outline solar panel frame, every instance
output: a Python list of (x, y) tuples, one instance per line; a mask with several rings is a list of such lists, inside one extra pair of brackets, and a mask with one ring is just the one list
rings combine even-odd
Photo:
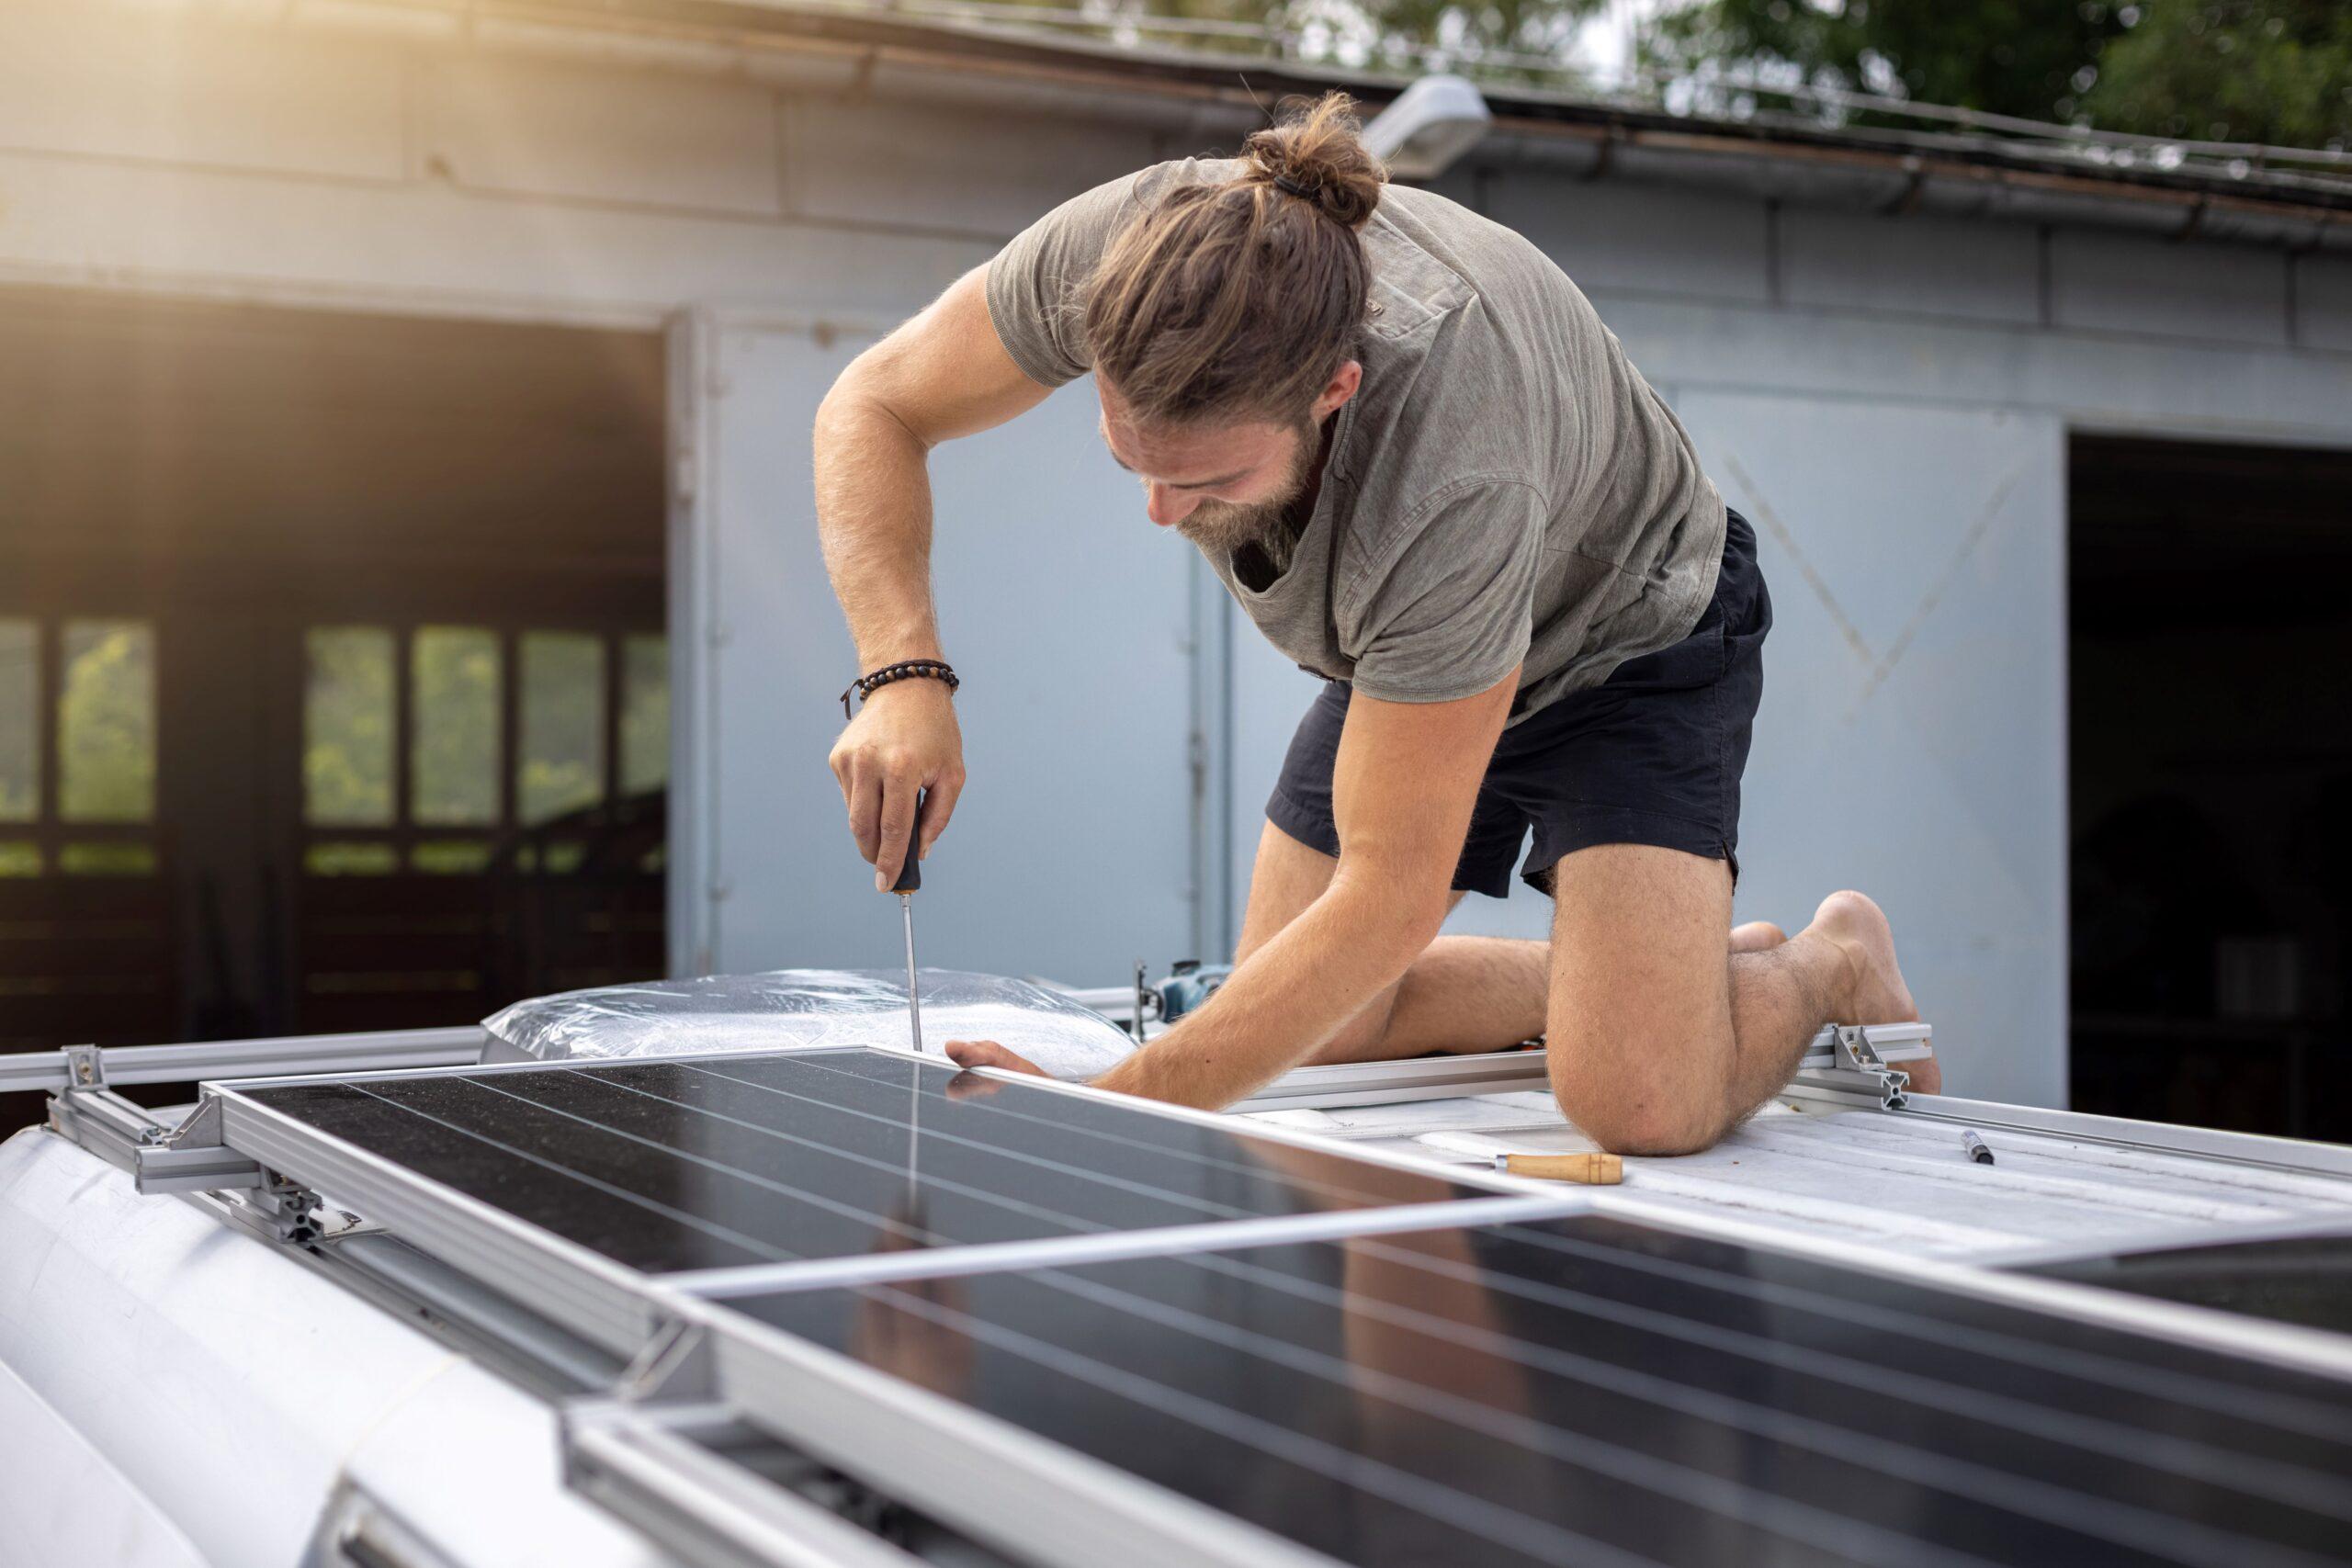
[(1337, 1568), (1336, 1560), (1129, 1475), (1117, 1468), (690, 1294), (656, 1291), (672, 1314), (707, 1334), (713, 1378), (729, 1405), (755, 1425), (992, 1544), (1048, 1568)]
[[(1234, 1520), (1211, 1502), (1166, 1491), (1157, 1483), (1102, 1460), (1079, 1458), (1044, 1425), (1033, 1430), (1012, 1416), (985, 1410), (986, 1398), (961, 1399), (955, 1393), (931, 1391), (859, 1359), (857, 1353), (755, 1318), (741, 1306), (682, 1299), (671, 1303), (681, 1315), (700, 1325), (709, 1337), (717, 1382), (730, 1404), (753, 1423), (840, 1467), (882, 1485), (894, 1474), (916, 1489), (908, 1499), (1001, 1548), (1072, 1568), (1112, 1559), (1103, 1542), (1117, 1542), (1121, 1559), (1132, 1556), (1132, 1543), (1149, 1532), (1169, 1530), (1191, 1510), (1230, 1524)], [(2132, 1529), (2118, 1533), (2121, 1515), (2134, 1512), (2132, 1503), (2104, 1501), (2098, 1492), (2081, 1492), (2083, 1511), (2069, 1521), (2063, 1511), (2043, 1514), (2041, 1529), (2090, 1529), (2089, 1540), (2111, 1543), (2107, 1556), (2116, 1561), (2154, 1552), (2171, 1562), (2175, 1540), (2181, 1543), (2178, 1561), (2236, 1564), (2352, 1561), (2352, 1528), (2346, 1529), (2342, 1546), (2310, 1554), (2281, 1537), (2233, 1536), (2228, 1527), (2188, 1522), (2168, 1528), (2144, 1506)], [(1124, 1428), (1136, 1415), (1123, 1420), (1114, 1413), (1122, 1397), (1116, 1385), (1132, 1381), (1148, 1391), (1193, 1390), (1195, 1385), (1167, 1381), (1147, 1372), (1142, 1358), (1091, 1362), (1096, 1373), (1080, 1381), (1105, 1391), (1102, 1408), (1080, 1423), (1087, 1433)], [(1885, 1523), (1853, 1533), (1865, 1549), (1855, 1561), (1908, 1563), (2025, 1561), (1982, 1547), (1962, 1554), (1945, 1550), (1928, 1525), (1913, 1549), (1888, 1555)], [(2272, 1477), (2263, 1484), (2287, 1506), (2309, 1512), (2313, 1506), (2308, 1476), (2291, 1485), (2253, 1449), (2216, 1449), (2232, 1456), (2229, 1468), (2215, 1474), (2238, 1476), (2234, 1483), (2216, 1479), (2213, 1485), (2245, 1487), (2249, 1477)], [(1216, 1536), (1207, 1545), (1190, 1540), (1168, 1561), (1240, 1564), (1271, 1561), (1261, 1532), (1259, 1538)], [(1003, 1362), (992, 1373), (986, 1364), (962, 1369), (974, 1386), (1004, 1390), (1023, 1380), (1026, 1352), (999, 1348)], [(2139, 1463), (2139, 1441), (2156, 1441), (2159, 1432), (2141, 1433), (2126, 1421), (2109, 1417), (2105, 1424), (2129, 1446), (2109, 1449), (2109, 1467)], [(1090, 1268), (1075, 1271), (1010, 1271), (1001, 1277), (1018, 1289), (1060, 1289), (1054, 1280), (1102, 1275)], [(2203, 1475), (2193, 1457), (2178, 1454), (2146, 1461), (2149, 1484), (2160, 1487), (2169, 1476)], [(1861, 1409), (1881, 1393), (1876, 1376), (1859, 1364), (1845, 1374), (1845, 1396)], [(1649, 1562), (1654, 1560), (1605, 1542), (1593, 1542), (1594, 1550), (1575, 1559), (1597, 1563)], [(895, 1298), (903, 1302), (919, 1293), (916, 1282), (901, 1281), (876, 1290), (844, 1292), (853, 1299)], [(2012, 1516), (2031, 1518), (2015, 1514), (2037, 1483), (2020, 1467), (2005, 1502)], [(1253, 1341), (1265, 1332), (1249, 1307), (1234, 1307), (1234, 1333)], [(948, 1315), (985, 1325), (988, 1319), (980, 1308), (963, 1304), (942, 1305), (939, 1322), (953, 1328)], [(1142, 1260), (1148, 1269), (1164, 1263), (1218, 1268), (1221, 1257), (1178, 1256)], [(1769, 1377), (1744, 1397), (1765, 1400), (1759, 1410), (1791, 1396)], [(1736, 1462), (1726, 1473), (1774, 1495), (1766, 1469), (1749, 1473)], [(1631, 1376), (1679, 1387), (1679, 1377), (1658, 1377), (1657, 1363), (1633, 1361)], [(2144, 1397), (2165, 1399), (2165, 1374), (2152, 1365), (2141, 1370), (2147, 1374)], [(1826, 1464), (1850, 1453), (1840, 1443), (1816, 1436), (1813, 1439)], [(1064, 1419), (1074, 1419), (1065, 1395), (1049, 1388), (1039, 1409), (1062, 1410)], [(1268, 1462), (1246, 1446), (1232, 1461), (1242, 1471)], [(1668, 1239), (1704, 1242), (1710, 1239), (1677, 1234), (1672, 1226), (1645, 1226)], [(1799, 1354), (1778, 1377), (1804, 1379), (1805, 1358)], [(1332, 1561), (1298, 1541), (1287, 1541), (1290, 1550), (1318, 1562)], [(2131, 1331), (2091, 1321), (2075, 1326), (2122, 1337)], [(2188, 1347), (2190, 1356), (2217, 1361), (2227, 1355), (2206, 1347)], [(1957, 1392), (1968, 1386), (1962, 1377), (1947, 1372), (1943, 1386)], [(822, 1312), (822, 1299), (803, 1294), (789, 1299)], [(1214, 1379), (1210, 1371), (1187, 1359), (1188, 1375)], [(2044, 1395), (2052, 1410), (2066, 1409), (2062, 1393)], [(1169, 1446), (1155, 1434), (1136, 1439), (1148, 1442), (1156, 1453)], [(2107, 1494), (2116, 1499), (2136, 1499), (2141, 1494), (2129, 1489)], [(1774, 1263), (1814, 1261), (1781, 1254), (1768, 1259)], [(1858, 1432), (1853, 1440), (1866, 1451), (1875, 1439)], [(1985, 1416), (1951, 1416), (1985, 1427)], [(1944, 1294), (1917, 1281), (1905, 1282), (1926, 1294)], [(2345, 1517), (2340, 1498), (2327, 1507), (2331, 1516)], [(2079, 1442), (2079, 1438), (2052, 1438), (2044, 1433), (2041, 1441)], [(1476, 1561), (1473, 1554), (1457, 1552), (1445, 1561)], [(1568, 1446), (1570, 1453), (1584, 1454), (1581, 1437)], [(1968, 1396), (1955, 1392), (1956, 1412), (1965, 1406)], [(1857, 1335), (1868, 1334), (1867, 1320), (1855, 1321)], [(1954, 1479), (1949, 1473), (1940, 1482), (1949, 1496)], [(1088, 1354), (1083, 1347), (1069, 1353), (1084, 1362)], [(1899, 1395), (1919, 1409), (1919, 1394)], [(1581, 1218), (1600, 1222), (1608, 1218), (1595, 1211)], [(1230, 1555), (1212, 1550), (1220, 1541), (1231, 1547)], [(1023, 1337), (1017, 1319), (1007, 1332)], [(2020, 1322), (2007, 1326), (2022, 1331), (2034, 1325)], [(1772, 1310), (1761, 1308), (1766, 1323), (1773, 1322)], [(1719, 1418), (1695, 1415), (1702, 1426)], [(1969, 1506), (1991, 1505), (1970, 1495)], [(1117, 1311), (1098, 1303), (1091, 1311)], [(1700, 1377), (1690, 1384), (1694, 1389), (1707, 1386)], [(1980, 1454), (1987, 1438), (1976, 1438)], [(1278, 1491), (1279, 1475), (1267, 1484)], [(1941, 1517), (1930, 1508), (1924, 1519)], [(2053, 1506), (2046, 1495), (2040, 1506)]]
[(2022, 1306), (2072, 1322), (2120, 1329), (2292, 1371), (2352, 1381), (2352, 1337), (2124, 1293), (2073, 1281), (2013, 1271), (2006, 1261), (1987, 1264), (1882, 1251), (1825, 1236), (1778, 1228), (1728, 1214), (1655, 1202), (1634, 1189), (1597, 1190), (1589, 1196), (1589, 1211), (1666, 1230), (1821, 1260), (1866, 1274), (1920, 1283), (1956, 1296)]
[[(650, 1291), (655, 1280), (723, 1292), (748, 1278), (767, 1289), (808, 1269), (823, 1283), (835, 1275), (877, 1280), (923, 1274), (967, 1249), (983, 1254), (971, 1267), (1050, 1261), (1057, 1245), (1085, 1244), (1079, 1253), (1196, 1249), (1235, 1236), (1323, 1235), (1395, 1225), (1395, 1213), (1459, 1213), (1464, 1221), (1570, 1212), (1581, 1195), (1370, 1151), (1339, 1150), (1309, 1137), (1091, 1091), (1072, 1090), (1119, 1113), (1209, 1126), (1238, 1144), (1289, 1145), (1332, 1163), (1396, 1170), (1497, 1195), (1365, 1202), (1350, 1210), (1212, 1218), (1193, 1225), (1151, 1224), (1125, 1231), (1080, 1231), (1015, 1243), (952, 1243), (891, 1253), (755, 1263), (730, 1269), (655, 1269), (635, 1267), (255, 1099), (259, 1093), (539, 1074), (587, 1076), (632, 1067), (709, 1066), (833, 1056), (888, 1057), (919, 1067), (944, 1069), (939, 1058), (853, 1045), (826, 1045), (771, 1052), (731, 1052), (601, 1063), (526, 1063), (226, 1081), (203, 1086), (220, 1108), (221, 1142), (288, 1179), (315, 1189), (529, 1309), (616, 1353), (630, 1356), (642, 1348), (660, 1322)], [(1020, 1090), (1069, 1088), (1023, 1077), (1006, 1080)]]
[(222, 1142), (276, 1173), (349, 1204), (366, 1218), (530, 1310), (621, 1356), (634, 1356), (658, 1323), (646, 1290), (648, 1277), (483, 1201), (431, 1180), (395, 1161), (323, 1133), (249, 1099), (232, 1084), (205, 1086), (220, 1108)]

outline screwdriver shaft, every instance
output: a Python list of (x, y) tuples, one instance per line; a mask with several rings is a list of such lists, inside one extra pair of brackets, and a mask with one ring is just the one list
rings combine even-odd
[(910, 893), (900, 893), (904, 921), (909, 1001), (912, 1041), (915, 1051), (920, 1054), (923, 1048), (922, 1032)]

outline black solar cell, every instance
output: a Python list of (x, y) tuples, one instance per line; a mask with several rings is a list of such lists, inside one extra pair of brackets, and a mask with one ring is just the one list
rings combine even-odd
[(2352, 1390), (2154, 1338), (1815, 1261), (1589, 1216), (1524, 1225), (1432, 1230), (729, 1301), (729, 1308), (1334, 1558), (1363, 1563), (2189, 1563), (2247, 1568), (2352, 1560)]
[(378, 1076), (236, 1090), (249, 1101), (639, 1271), (665, 1273), (1304, 1215), (1481, 1196), (1442, 1179), (1023, 1083), (988, 1083), (977, 1096), (949, 1097), (953, 1068), (876, 1053), (829, 1051), (706, 1059)]

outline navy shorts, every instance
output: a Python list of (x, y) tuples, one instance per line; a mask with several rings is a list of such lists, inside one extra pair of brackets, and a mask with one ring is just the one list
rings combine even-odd
[[(1691, 633), (1679, 643), (1625, 661), (1599, 687), (1569, 694), (1505, 730), (1485, 773), (1453, 887), (1503, 897), (1523, 841), (1533, 837), (1520, 874), (1533, 887), (1549, 893), (1551, 867), (1565, 855), (1597, 844), (1651, 844), (1727, 862), (1736, 878), (1741, 783), (1762, 686), (1762, 647), (1772, 622), (1770, 597), (1758, 569), (1753, 528), (1736, 512), (1730, 513), (1722, 566), (1713, 597)], [(1267, 810), (1273, 826), (1309, 847), (1336, 857), (1340, 851), (1331, 802), (1334, 764), (1352, 688), (1334, 681), (1316, 698), (1295, 733)]]

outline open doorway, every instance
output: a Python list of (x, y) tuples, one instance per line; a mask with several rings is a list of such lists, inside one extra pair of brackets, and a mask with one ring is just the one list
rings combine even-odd
[(662, 342), (657, 334), (373, 316), (28, 289), (0, 291), (0, 1049), (209, 1039), (464, 1023), (518, 996), (661, 973), (667, 744)]
[(2352, 452), (2086, 436), (2072, 441), (2070, 464), (2072, 1104), (2088, 1111), (2342, 1141), (2352, 1140), (2352, 1038), (2343, 976), (2352, 938)]

